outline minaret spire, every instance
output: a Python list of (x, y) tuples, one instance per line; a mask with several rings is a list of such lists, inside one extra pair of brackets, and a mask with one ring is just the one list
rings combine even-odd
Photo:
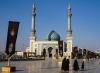
[(70, 1), (68, 0), (68, 30), (67, 28), (68, 35), (72, 35), (71, 22), (71, 17), (72, 15), (71, 10)]
[(35, 35), (35, 21), (36, 11), (35, 4), (33, 4), (32, 11), (32, 30), (34, 33)]
[(32, 11), (32, 22), (31, 35), (31, 39), (32, 37), (35, 41), (36, 39), (36, 35), (35, 22), (36, 12), (36, 8), (34, 3), (33, 2)]
[(68, 0), (68, 9), (72, 8), (70, 6), (70, 0)]
[(67, 18), (68, 16), (68, 21), (67, 34), (67, 38), (66, 36), (67, 40), (66, 39), (67, 43), (66, 41), (67, 45), (66, 47), (67, 49), (67, 53), (66, 51), (67, 57), (69, 57), (71, 60), (72, 56), (72, 52), (73, 40), (72, 32), (71, 25), (71, 17), (72, 15), (71, 10), (70, 1), (68, 0), (68, 11)]

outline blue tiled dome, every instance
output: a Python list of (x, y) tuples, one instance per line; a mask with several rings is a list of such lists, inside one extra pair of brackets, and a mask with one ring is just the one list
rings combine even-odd
[(59, 41), (60, 39), (60, 35), (56, 32), (54, 30), (50, 32), (48, 36), (48, 40), (50, 41), (54, 40), (55, 41)]

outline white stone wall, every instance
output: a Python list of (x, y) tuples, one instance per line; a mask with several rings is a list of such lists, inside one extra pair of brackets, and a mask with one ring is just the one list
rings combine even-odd
[(70, 56), (71, 59), (72, 55), (71, 57), (72, 49), (72, 44), (73, 46), (72, 41), (72, 36), (68, 36), (67, 39), (67, 50), (66, 54), (68, 58)]
[(29, 48), (30, 52), (35, 52), (36, 49), (36, 54), (39, 55), (41, 55), (44, 48), (46, 49), (46, 53), (48, 53), (48, 48), (51, 47), (53, 48), (52, 54), (53, 53), (54, 55), (55, 49), (59, 48), (58, 47), (58, 41), (36, 41), (30, 40), (30, 47)]
[(23, 52), (16, 52), (16, 55), (21, 56), (23, 56)]

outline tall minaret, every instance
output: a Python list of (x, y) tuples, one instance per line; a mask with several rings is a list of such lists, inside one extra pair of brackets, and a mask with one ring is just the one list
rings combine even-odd
[(72, 13), (71, 12), (70, 1), (68, 4), (68, 29), (67, 27), (68, 36), (72, 36), (72, 32), (71, 25), (71, 19)]
[(32, 26), (30, 35), (30, 39), (34, 40), (35, 42), (36, 40), (36, 35), (35, 22), (36, 12), (36, 8), (34, 3), (32, 9)]
[(36, 34), (35, 23), (36, 11), (35, 4), (33, 4), (32, 9), (32, 25), (30, 35), (30, 43), (29, 52), (35, 52), (34, 45), (34, 44), (36, 41)]
[(67, 34), (67, 50), (66, 54), (67, 52), (67, 57), (70, 57), (71, 60), (72, 56), (72, 35), (71, 22), (71, 15), (72, 17), (71, 9), (70, 2), (68, 2), (68, 12), (67, 17), (68, 15), (68, 21)]

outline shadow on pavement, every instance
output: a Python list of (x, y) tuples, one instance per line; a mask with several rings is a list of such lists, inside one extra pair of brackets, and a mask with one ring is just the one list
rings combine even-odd
[(95, 69), (97, 68), (91, 68), (91, 69), (79, 70), (82, 71), (86, 71)]
[(40, 68), (43, 69), (50, 69), (61, 68), (59, 67), (49, 67), (45, 68)]
[(16, 72), (23, 71), (25, 70), (16, 70)]

